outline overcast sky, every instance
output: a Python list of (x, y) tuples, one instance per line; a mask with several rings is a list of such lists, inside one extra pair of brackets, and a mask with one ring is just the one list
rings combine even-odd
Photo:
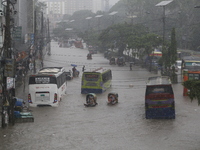
[(109, 0), (110, 5), (113, 5), (119, 1), (120, 0)]

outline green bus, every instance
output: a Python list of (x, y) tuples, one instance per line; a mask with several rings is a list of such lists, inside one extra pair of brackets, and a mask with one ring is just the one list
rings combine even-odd
[(82, 75), (81, 90), (81, 94), (94, 93), (102, 93), (107, 90), (107, 89), (111, 87), (112, 79), (112, 73), (110, 69), (108, 69), (98, 68), (98, 69), (88, 72), (84, 72)]

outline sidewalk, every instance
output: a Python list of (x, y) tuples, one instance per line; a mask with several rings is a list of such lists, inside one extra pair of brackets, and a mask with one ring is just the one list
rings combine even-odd
[[(23, 82), (19, 83), (16, 83), (15, 92), (15, 96), (19, 98), (24, 100), (26, 103), (27, 105), (28, 103), (27, 99), (28, 97), (28, 83), (29, 75), (33, 74), (29, 71), (25, 77), (24, 84)], [(36, 63), (36, 73), (38, 72), (41, 67), (41, 60), (39, 60), (37, 59), (35, 63)]]

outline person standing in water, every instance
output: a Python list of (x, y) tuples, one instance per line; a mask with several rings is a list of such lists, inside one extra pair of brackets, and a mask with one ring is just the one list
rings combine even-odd
[(82, 68), (82, 72), (86, 71), (85, 70), (85, 64)]

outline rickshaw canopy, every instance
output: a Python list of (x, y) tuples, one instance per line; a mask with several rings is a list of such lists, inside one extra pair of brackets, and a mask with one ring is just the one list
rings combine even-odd
[(95, 101), (97, 98), (96, 94), (94, 93), (88, 93), (86, 96), (86, 100), (87, 100), (89, 96), (93, 96)]

